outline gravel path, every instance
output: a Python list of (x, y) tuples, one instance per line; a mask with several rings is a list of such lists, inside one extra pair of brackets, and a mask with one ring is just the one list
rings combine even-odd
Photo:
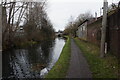
[(65, 77), (68, 78), (92, 78), (92, 76), (91, 72), (89, 68), (89, 66), (86, 60), (82, 54), (82, 52), (81, 51), (75, 43), (73, 39), (71, 39), (71, 57), (70, 64), (67, 76)]

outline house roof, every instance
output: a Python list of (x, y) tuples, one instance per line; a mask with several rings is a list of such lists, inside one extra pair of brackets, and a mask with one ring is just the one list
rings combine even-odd
[(81, 23), (78, 25), (78, 27), (84, 23), (90, 20), (87, 19), (85, 20)]
[[(120, 10), (120, 8), (116, 8), (115, 10), (111, 10), (111, 11), (107, 13), (107, 17), (108, 17), (115, 13), (119, 10)], [(93, 21), (87, 24), (91, 24), (96, 22), (100, 20), (102, 20), (103, 16), (103, 15), (99, 17), (98, 16), (97, 20)]]

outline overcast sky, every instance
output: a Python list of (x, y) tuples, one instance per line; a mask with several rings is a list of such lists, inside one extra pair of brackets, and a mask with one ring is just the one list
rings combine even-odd
[[(100, 9), (103, 5), (103, 0), (48, 0), (48, 3), (47, 12), (50, 19), (53, 24), (54, 27), (56, 31), (60, 30), (64, 30), (65, 26), (68, 22), (71, 16), (73, 17), (74, 20), (79, 14), (84, 13), (88, 11), (90, 11), (93, 15), (94, 16), (95, 16), (95, 12), (97, 12), (98, 16), (100, 15)], [(108, 0), (108, 3), (111, 4), (112, 2), (115, 3), (120, 1), (118, 0)]]

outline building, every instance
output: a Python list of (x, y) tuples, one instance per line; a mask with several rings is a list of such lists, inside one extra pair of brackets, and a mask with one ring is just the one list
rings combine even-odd
[(60, 31), (56, 32), (56, 36), (61, 37), (63, 35), (63, 31), (58, 30)]
[[(106, 35), (106, 41), (105, 39), (107, 47), (107, 51), (108, 51), (116, 55), (116, 56), (120, 55), (120, 35), (119, 37), (120, 31), (120, 8), (116, 8), (118, 9), (112, 10), (109, 12), (108, 11), (107, 20)], [(101, 34), (102, 20), (102, 16), (100, 17), (95, 21), (87, 25), (87, 41), (88, 41), (99, 46), (100, 48), (101, 40)]]
[(87, 38), (87, 28), (88, 20), (87, 19), (81, 23), (78, 27), (78, 28), (76, 32), (77, 37), (82, 38), (80, 39), (86, 40)]
[(23, 28), (23, 26), (20, 26), (16, 31), (15, 35), (18, 36), (22, 36), (26, 33), (25, 32)]

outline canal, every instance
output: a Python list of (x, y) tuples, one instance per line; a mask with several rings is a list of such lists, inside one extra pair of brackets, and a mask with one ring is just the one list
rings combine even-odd
[(43, 76), (49, 72), (49, 71), (54, 65), (58, 59), (62, 50), (63, 47), (65, 43), (65, 39), (61, 38), (55, 38), (57, 39), (50, 41), (52, 40), (44, 41), (40, 44), (39, 44), (32, 46), (28, 47), (30, 48), (24, 49), (14, 49), (10, 51), (4, 52), (2, 54), (3, 63), (2, 61), (3, 70), (2, 73), (3, 78), (38, 78), (45, 77)]

